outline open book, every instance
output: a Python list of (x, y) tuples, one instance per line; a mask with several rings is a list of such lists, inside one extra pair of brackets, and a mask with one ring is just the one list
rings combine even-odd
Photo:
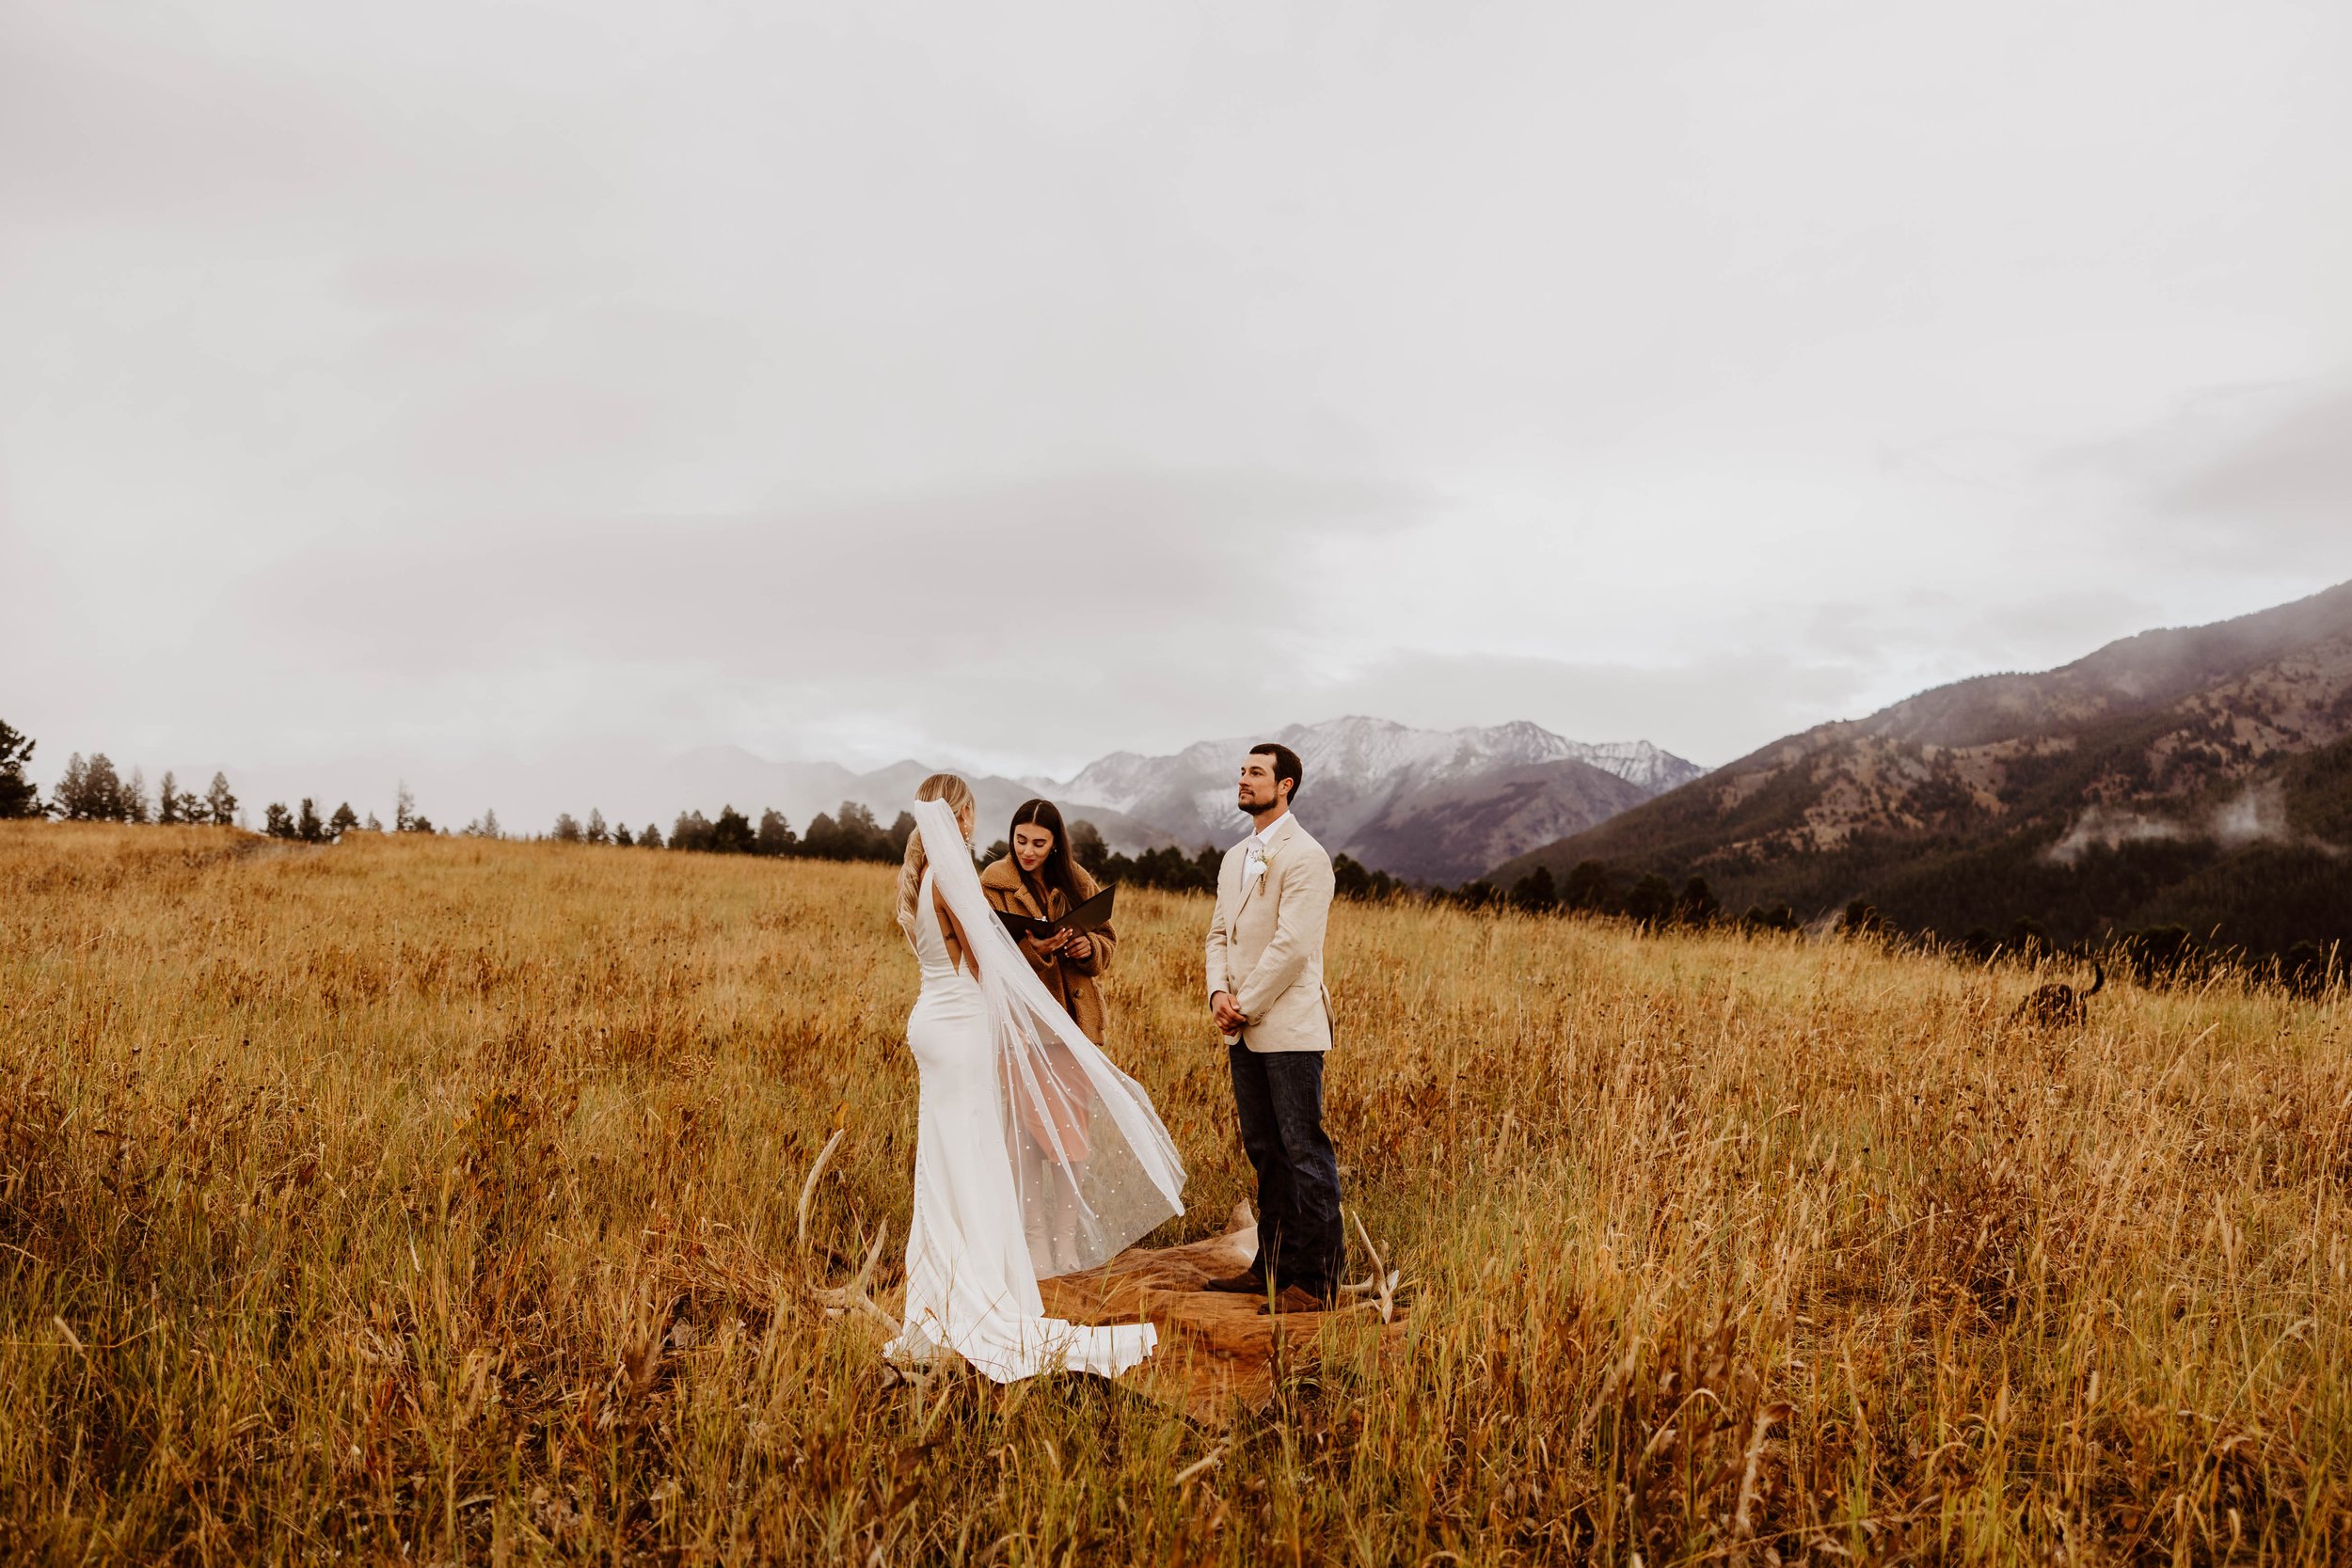
[(1057, 920), (1040, 920), (1014, 913), (998, 911), (1000, 921), (1014, 937), (1040, 940), (1047, 939), (1059, 931), (1085, 932), (1106, 926), (1112, 917), (1116, 885), (1103, 887), (1095, 895), (1078, 904)]

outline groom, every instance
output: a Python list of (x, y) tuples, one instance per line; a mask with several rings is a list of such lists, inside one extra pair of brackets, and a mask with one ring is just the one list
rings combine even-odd
[(1215, 1021), (1227, 1046), (1243, 1143), (1259, 1180), (1259, 1251), (1249, 1270), (1204, 1288), (1268, 1298), (1269, 1312), (1322, 1310), (1332, 1304), (1345, 1256), (1337, 1160), (1321, 1122), (1323, 1066), (1333, 1035), (1321, 954), (1335, 881), (1330, 858), (1289, 812), (1304, 774), (1299, 757), (1287, 747), (1267, 742), (1252, 748), (1241, 767), (1237, 805), (1253, 819), (1255, 832), (1224, 856), (1206, 948), (1207, 990)]

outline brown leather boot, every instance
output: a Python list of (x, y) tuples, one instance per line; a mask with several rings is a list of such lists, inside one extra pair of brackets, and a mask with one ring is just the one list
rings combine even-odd
[(1202, 1291), (1263, 1297), (1266, 1294), (1267, 1287), (1264, 1275), (1254, 1267), (1233, 1275), (1207, 1280), (1200, 1287)]

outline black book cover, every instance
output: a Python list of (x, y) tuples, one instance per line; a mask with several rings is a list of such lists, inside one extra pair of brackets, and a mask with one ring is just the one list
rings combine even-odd
[(1015, 938), (1045, 939), (1059, 931), (1088, 932), (1108, 924), (1112, 916), (1116, 886), (1104, 886), (1094, 895), (1075, 906), (1057, 920), (1040, 920), (1014, 913), (999, 911), (999, 920)]

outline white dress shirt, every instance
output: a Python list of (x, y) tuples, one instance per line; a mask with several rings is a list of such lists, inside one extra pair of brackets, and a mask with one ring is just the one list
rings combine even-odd
[(1267, 860), (1271, 838), (1288, 819), (1291, 814), (1286, 810), (1267, 826), (1255, 832), (1243, 842), (1248, 846), (1245, 874), (1253, 886), (1263, 876)]

